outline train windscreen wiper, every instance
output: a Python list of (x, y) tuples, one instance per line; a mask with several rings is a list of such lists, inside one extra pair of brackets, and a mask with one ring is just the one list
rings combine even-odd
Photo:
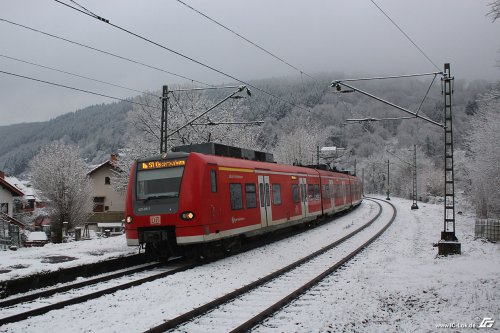
[(147, 203), (149, 200), (154, 199), (172, 198), (176, 198), (178, 197), (178, 193), (177, 192), (173, 192), (169, 194), (157, 195), (149, 196), (143, 199), (143, 203)]

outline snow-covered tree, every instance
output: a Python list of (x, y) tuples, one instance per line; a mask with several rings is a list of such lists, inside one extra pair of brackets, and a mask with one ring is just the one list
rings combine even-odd
[(44, 197), (48, 199), (47, 203), (53, 210), (51, 229), (53, 233), (52, 241), (58, 243), (62, 241), (62, 232), (63, 222), (68, 222), (68, 228), (74, 227), (86, 221), (88, 213), (92, 211), (92, 188), (91, 183), (87, 175), (87, 167), (79, 153), (79, 149), (75, 146), (68, 145), (59, 140), (49, 145), (42, 148), (40, 152), (33, 158), (30, 165), (34, 186), (41, 191)]
[(317, 146), (322, 146), (325, 138), (317, 128), (295, 127), (297, 128), (291, 129), (289, 133), (284, 133), (280, 138), (274, 150), (275, 159), (277, 162), (291, 165), (294, 164), (316, 164), (316, 156)]
[(486, 101), (482, 102), (477, 113), (471, 122), (471, 129), (468, 138), (468, 144), (469, 152), (471, 156), (469, 164), (470, 168), (469, 174), (472, 182), (472, 198), (474, 199), (479, 217), (486, 217), (493, 214), (497, 215), (500, 214), (500, 165), (498, 161), (500, 154), (500, 98), (490, 98)]

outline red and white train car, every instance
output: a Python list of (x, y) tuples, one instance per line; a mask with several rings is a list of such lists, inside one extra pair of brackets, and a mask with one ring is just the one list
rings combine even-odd
[(128, 245), (146, 245), (146, 250), (153, 250), (163, 256), (179, 253), (184, 253), (186, 249), (194, 249), (207, 248), (207, 244), (212, 245), (229, 244), (234, 240), (266, 233), (278, 229), (314, 220), (320, 216), (329, 215), (351, 208), (361, 202), (361, 184), (356, 177), (341, 173), (296, 166), (292, 166), (198, 153), (173, 152), (163, 157), (159, 156), (135, 161), (131, 171), (126, 202), (126, 221), (125, 228)]

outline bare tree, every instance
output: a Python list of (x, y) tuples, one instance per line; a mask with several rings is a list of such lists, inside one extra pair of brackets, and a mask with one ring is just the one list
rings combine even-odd
[[(127, 187), (130, 168), (135, 159), (159, 154), (160, 144), (161, 112), (161, 101), (157, 93), (142, 94), (137, 100), (143, 105), (135, 105), (128, 115), (127, 145), (120, 153), (120, 157), (118, 161), (118, 167), (126, 172), (117, 173), (113, 183), (116, 189), (122, 191)], [(230, 99), (219, 106), (212, 111), (189, 126), (169, 137), (167, 141), (167, 151), (175, 146), (192, 144), (212, 141), (225, 144), (241, 146), (257, 149), (256, 139), (257, 135), (251, 135), (249, 131), (239, 125), (231, 125), (227, 124), (217, 125), (217, 123), (224, 122), (242, 121), (243, 115), (247, 109), (240, 100)], [(220, 98), (209, 97), (202, 91), (192, 91), (174, 92), (169, 93), (168, 118), (167, 125), (168, 133), (172, 133), (180, 127), (189, 122), (215, 104)], [(173, 87), (174, 89), (179, 88), (190, 88), (188, 87)]]
[(490, 2), (489, 5), (491, 9), (490, 10), (487, 14), (487, 15), (491, 17), (493, 21), (494, 21), (500, 18), (500, 0), (497, 0)]
[(30, 165), (32, 173), (34, 186), (42, 192), (44, 197), (48, 199), (48, 203), (53, 210), (51, 229), (53, 233), (52, 241), (59, 244), (62, 240), (62, 232), (63, 222), (68, 222), (68, 229), (85, 222), (88, 213), (92, 211), (92, 190), (91, 183), (87, 176), (87, 167), (80, 155), (77, 147), (68, 145), (59, 140), (49, 145), (42, 148), (38, 155), (33, 158)]

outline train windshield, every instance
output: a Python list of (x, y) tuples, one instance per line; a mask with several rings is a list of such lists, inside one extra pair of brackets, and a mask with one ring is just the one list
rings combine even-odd
[(137, 200), (141, 200), (146, 201), (151, 199), (166, 198), (178, 198), (179, 194), (184, 167), (174, 167), (150, 170), (140, 170), (137, 174)]

